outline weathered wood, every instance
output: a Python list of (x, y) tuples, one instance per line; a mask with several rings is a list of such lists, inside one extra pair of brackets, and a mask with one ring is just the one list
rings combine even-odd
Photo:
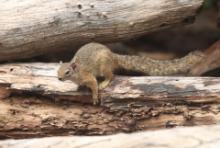
[(64, 0), (60, 1), (54, 0), (47, 1), (47, 0), (38, 1), (32, 0), (6, 0), (1, 2), (0, 13), (0, 61), (15, 59), (28, 58), (48, 52), (53, 52), (56, 50), (61, 50), (91, 41), (108, 42), (123, 40), (145, 34), (145, 33), (166, 28), (175, 24), (184, 23), (188, 23), (192, 21), (198, 8), (202, 5), (203, 0), (184, 1), (182, 0), (130, 0), (107, 0), (103, 1), (97, 0), (84, 1), (72, 0)]
[[(180, 98), (188, 98), (187, 100), (196, 102), (197, 101), (201, 102), (204, 101), (218, 101), (219, 97), (220, 87), (220, 78), (216, 77), (150, 77), (133, 77), (119, 76), (109, 85), (111, 86), (100, 92), (100, 97), (102, 98), (102, 102), (108, 102), (114, 98), (120, 99), (121, 98), (132, 98), (140, 100), (147, 99), (160, 101), (169, 99), (171, 102), (174, 98), (176, 101), (176, 95)], [(73, 101), (79, 96), (87, 97), (91, 94), (87, 91), (87, 93), (77, 91), (78, 87), (74, 82), (68, 81), (63, 82), (58, 80), (57, 75), (57, 69), (59, 68), (59, 64), (55, 63), (28, 63), (26, 64), (2, 64), (0, 67), (0, 86), (7, 86), (11, 89), (20, 90), (24, 90), (32, 92), (39, 92), (46, 95), (55, 95), (64, 96), (69, 95)], [(209, 99), (209, 95), (214, 96)]]
[(215, 148), (219, 147), (220, 143), (220, 125), (213, 125), (211, 126), (189, 127), (185, 127), (156, 131), (141, 132), (137, 133), (129, 134), (119, 134), (107, 136), (84, 136), (56, 137), (46, 138), (32, 139), (16, 140), (12, 140), (0, 141), (0, 146), (4, 148), (16, 148), (20, 147), (31, 148), (39, 148), (37, 147), (46, 148), (51, 147), (55, 148), (59, 148), (63, 147), (68, 148), (76, 147), (85, 148), (103, 148), (103, 146), (106, 148), (120, 147), (127, 148), (136, 147), (159, 148), (184, 148), (188, 147), (199, 148)]
[(59, 81), (56, 76), (56, 71), (59, 65), (57, 64), (31, 63), (29, 64), (8, 64), (0, 66), (0, 86), (4, 88), (13, 89), (12, 93), (10, 97), (6, 99), (0, 99), (0, 137), (5, 138), (14, 138), (35, 137), (61, 135), (96, 135), (111, 134), (121, 132), (130, 132), (150, 129), (154, 129), (178, 126), (199, 125), (220, 123), (220, 110), (219, 106), (220, 98), (220, 78), (210, 77), (120, 77), (116, 77), (110, 86), (100, 92), (101, 103), (100, 106), (92, 106), (90, 92), (80, 91), (76, 91), (78, 86), (69, 81), (63, 82)]

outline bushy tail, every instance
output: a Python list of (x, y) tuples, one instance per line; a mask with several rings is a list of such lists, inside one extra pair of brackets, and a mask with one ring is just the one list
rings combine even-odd
[(122, 68), (126, 70), (130, 70), (144, 73), (147, 75), (160, 76), (171, 75), (182, 74), (187, 73), (190, 69), (201, 61), (205, 55), (202, 52), (198, 51), (193, 51), (195, 52), (191, 52), (187, 55), (183, 57), (178, 59), (168, 60), (157, 60), (144, 56), (137, 56), (123, 55), (113, 54), (114, 57), (118, 64), (119, 68)]

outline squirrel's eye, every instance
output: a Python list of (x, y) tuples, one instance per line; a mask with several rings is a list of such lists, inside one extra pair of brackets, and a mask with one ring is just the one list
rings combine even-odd
[(66, 70), (65, 75), (68, 75), (70, 72), (71, 71), (67, 71)]

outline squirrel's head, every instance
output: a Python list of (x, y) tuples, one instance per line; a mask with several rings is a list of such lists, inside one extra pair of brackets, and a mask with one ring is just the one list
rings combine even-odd
[(74, 63), (63, 63), (58, 70), (58, 79), (62, 81), (69, 80), (70, 78), (72, 79), (77, 72), (76, 71), (76, 64)]

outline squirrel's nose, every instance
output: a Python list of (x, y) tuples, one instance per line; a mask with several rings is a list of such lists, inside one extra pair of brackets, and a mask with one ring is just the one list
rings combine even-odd
[(61, 81), (64, 79), (61, 78), (57, 78)]

